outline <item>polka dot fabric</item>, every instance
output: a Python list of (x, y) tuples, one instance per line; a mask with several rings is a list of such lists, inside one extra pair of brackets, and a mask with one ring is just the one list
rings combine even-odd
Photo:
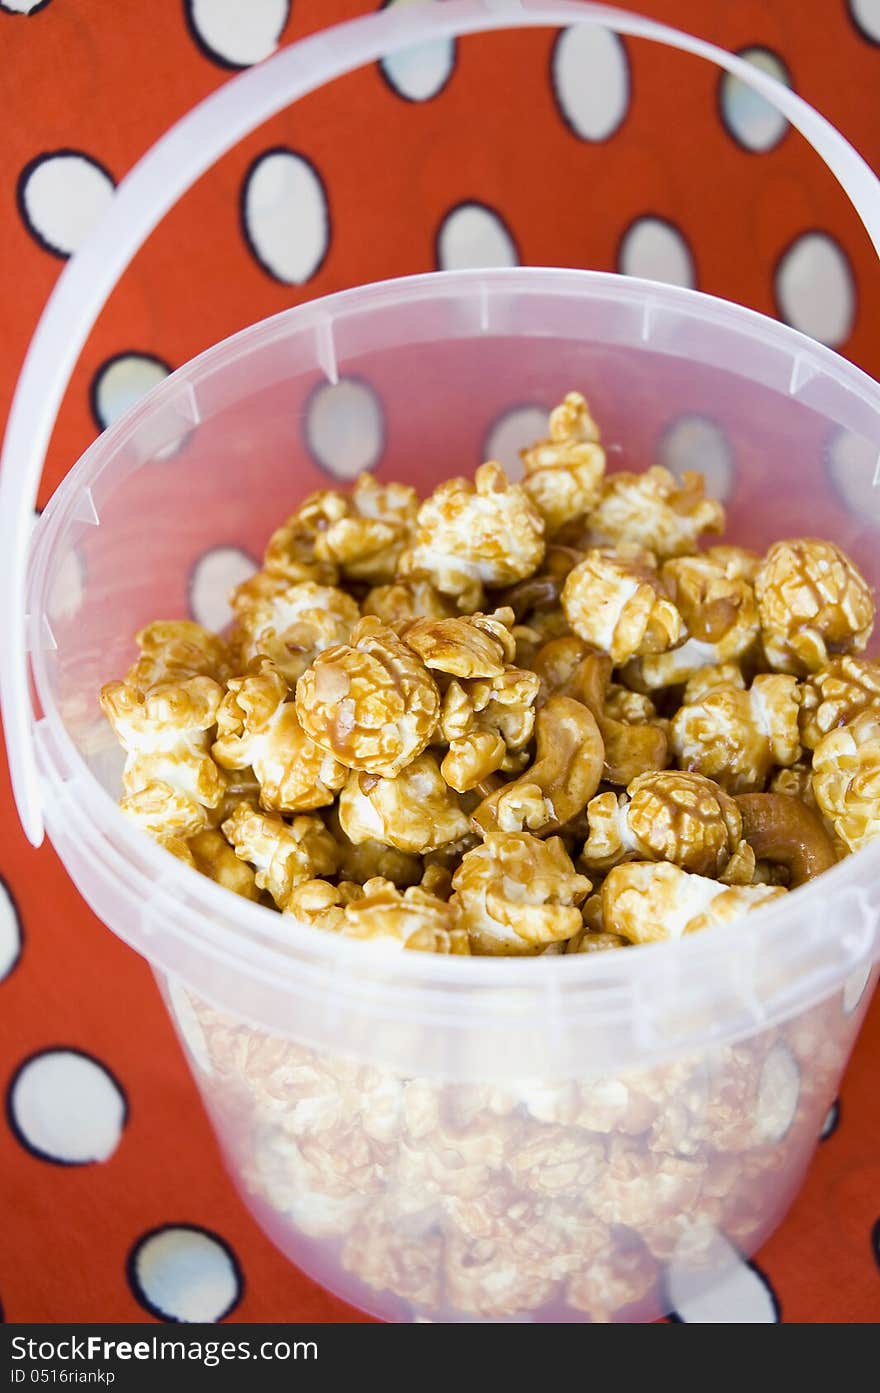
[[(398, 54), (317, 92), (253, 133), (205, 176), (155, 232), (112, 296), (80, 359), (55, 432), (39, 501), (42, 505), (92, 438), (180, 363), (244, 325), (324, 293), (387, 276), (445, 267), (531, 263), (616, 269), (698, 287), (784, 318), (880, 376), (880, 277), (858, 221), (804, 142), (747, 90), (694, 59), (597, 32), (482, 35)], [(5, 1102), (0, 1151), (7, 1206), (0, 1246), (0, 1305), (7, 1321), (339, 1321), (363, 1318), (301, 1276), (269, 1245), (234, 1194), (148, 967), (91, 916), (50, 848), (30, 851), (19, 829), (4, 773), (0, 809), (0, 1071)], [(6, 118), (1, 174), (7, 237), (0, 270), (4, 315), (0, 411), (5, 412), (27, 341), (64, 260), (79, 247), (128, 169), (169, 125), (230, 75), (315, 30), (378, 7), (349, 0), (185, 0), (147, 8), (133, 0), (0, 0)], [(665, 1288), (674, 1319), (684, 1322), (872, 1321), (880, 1309), (880, 1118), (874, 1105), (880, 1002), (874, 1002), (801, 1194), (783, 1227), (749, 1264), (719, 1238), (712, 1295), (671, 1269)], [(836, 0), (805, 19), (799, 0), (720, 7), (710, 14), (698, 0), (643, 0), (640, 9), (739, 52), (810, 99), (877, 165), (880, 142), (869, 102), (880, 72), (880, 11), (874, 0)], [(346, 377), (306, 402), (302, 431), (316, 479), (348, 479), (379, 461), (388, 437), (381, 399), (369, 383)], [(255, 568), (256, 540), (196, 537), (188, 594), (192, 615), (214, 628), (226, 622), (225, 593)], [(644, 447), (677, 472), (701, 463), (717, 497), (731, 492), (735, 464), (720, 425), (707, 412), (672, 422)], [(841, 434), (827, 445), (828, 497), (856, 518), (877, 507), (858, 439)], [(541, 432), (548, 403), (528, 400), (499, 409), (482, 449), (513, 465), (518, 447)], [(83, 577), (73, 557), (64, 592), (74, 610)], [(183, 439), (156, 468), (182, 468)], [(866, 982), (847, 983), (847, 1008), (855, 1010)]]

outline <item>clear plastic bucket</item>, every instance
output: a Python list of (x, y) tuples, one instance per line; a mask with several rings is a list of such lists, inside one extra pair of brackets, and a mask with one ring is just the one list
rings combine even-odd
[[(44, 824), (78, 889), (103, 920), (152, 963), (237, 1184), (262, 1227), (293, 1261), (352, 1303), (392, 1320), (648, 1320), (725, 1275), (738, 1253), (750, 1254), (781, 1219), (800, 1184), (871, 994), (880, 942), (880, 847), (869, 848), (789, 898), (726, 929), (621, 955), (505, 960), (386, 954), (303, 927), (223, 891), (148, 842), (117, 810), (121, 756), (96, 704), (98, 686), (130, 663), (132, 634), (149, 619), (186, 614), (195, 560), (212, 544), (257, 557), (268, 533), (315, 482), (308, 446), (316, 420), (355, 423), (362, 409), (382, 432), (381, 478), (400, 478), (422, 489), (481, 461), (492, 425), (510, 411), (552, 402), (574, 384), (587, 390), (616, 467), (641, 467), (672, 418), (714, 423), (731, 538), (759, 549), (775, 537), (816, 531), (841, 543), (880, 587), (880, 508), (873, 488), (880, 445), (880, 387), (834, 354), (764, 317), (697, 293), (601, 273), (533, 269), (433, 275), (350, 290), (262, 322), (189, 362), (105, 432), (73, 469), (44, 513), (25, 573), (14, 575), (15, 549), (2, 555), (12, 604), (26, 585), (26, 624), (14, 610), (3, 659), (5, 716), (19, 807), (33, 839)], [(480, 5), (456, 2), (397, 31), (384, 13), (322, 36), (332, 74), (430, 33), (588, 18), (707, 52), (767, 94), (765, 75), (645, 21), (580, 5)], [(48, 432), (28, 365), (6, 439), (3, 515), (29, 509)], [(876, 230), (877, 186), (845, 142), (790, 93), (769, 94), (815, 140), (869, 209), (864, 221)], [(223, 90), (276, 80), (275, 103), (300, 90), (307, 63), (285, 54)], [(101, 290), (78, 302), (75, 258), (60, 307), (84, 334), (101, 306)], [(236, 97), (214, 155), (268, 112)], [(70, 346), (44, 330), (36, 344), (61, 394)], [(129, 256), (155, 222), (162, 206), (128, 235)], [(206, 162), (203, 152), (175, 182), (178, 193)], [(38, 710), (25, 684), (26, 645)]]

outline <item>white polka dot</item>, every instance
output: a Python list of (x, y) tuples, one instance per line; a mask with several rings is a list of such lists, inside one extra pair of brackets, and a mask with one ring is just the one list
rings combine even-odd
[(483, 449), (482, 460), (496, 460), (504, 466), (509, 478), (516, 480), (523, 478), (523, 466), (519, 451), (547, 437), (549, 429), (549, 411), (541, 405), (515, 407), (502, 414), (494, 423), (486, 439)]
[(181, 1036), (191, 1059), (201, 1071), (207, 1074), (214, 1073), (204, 1033), (188, 994), (179, 981), (167, 978), (169, 1003)]
[[(767, 100), (737, 78), (726, 72), (721, 79), (721, 110), (727, 128), (739, 143), (750, 151), (765, 152), (774, 147), (783, 136), (788, 126), (786, 118)], [(754, 47), (741, 50), (738, 57), (790, 87), (790, 78), (784, 63), (776, 54), (766, 48)]]
[(187, 0), (187, 15), (192, 32), (209, 56), (224, 65), (245, 67), (265, 59), (276, 50), (290, 12), (289, 0)]
[(845, 982), (842, 995), (842, 1004), (844, 1013), (849, 1015), (855, 1012), (864, 997), (872, 972), (872, 963), (869, 961), (854, 969)]
[(278, 149), (266, 152), (253, 163), (246, 178), (243, 196), (243, 217), (246, 236), (252, 251), (263, 267), (276, 279), (286, 284), (301, 285), (317, 272), (327, 253), (330, 235), (328, 206), (323, 181), (308, 160), (290, 150)]
[(664, 220), (650, 215), (638, 219), (628, 228), (622, 240), (618, 257), (618, 270), (624, 274), (691, 288), (695, 287), (696, 279), (691, 252), (681, 232)]
[(256, 561), (241, 549), (232, 546), (214, 548), (202, 556), (196, 564), (190, 581), (190, 610), (194, 620), (212, 632), (222, 632), (233, 618), (228, 598), (235, 587), (253, 575), (258, 568)]
[(23, 1065), (16, 1075), (9, 1093), (9, 1113), (19, 1139), (41, 1158), (64, 1164), (75, 1165), (107, 1160), (117, 1148), (126, 1119), (127, 1107), (121, 1089), (106, 1068), (86, 1055), (67, 1049), (53, 1049), (34, 1056)]
[(47, 6), (52, 0), (0, 0), (0, 9), (13, 14), (24, 15), (29, 15)]
[(138, 1300), (154, 1314), (168, 1321), (185, 1323), (218, 1322), (232, 1310), (241, 1297), (241, 1282), (234, 1257), (220, 1238), (193, 1227), (182, 1225), (163, 1228), (143, 1238), (132, 1253), (129, 1266), (131, 1281)]
[(658, 444), (658, 460), (680, 479), (684, 471), (698, 471), (705, 476), (707, 494), (723, 502), (729, 498), (733, 490), (734, 474), (734, 457), (730, 442), (721, 427), (708, 418), (696, 414), (682, 416), (670, 424), (663, 433)]
[(840, 1113), (840, 1105), (839, 1100), (835, 1100), (830, 1107), (822, 1126), (820, 1133), (820, 1139), (825, 1140), (832, 1135), (838, 1126)]
[(69, 256), (80, 247), (111, 202), (115, 185), (108, 174), (87, 155), (71, 150), (38, 156), (22, 173), (19, 183), (19, 199), (21, 210), (29, 230), (45, 248), (59, 255)]
[(683, 1252), (672, 1259), (666, 1269), (665, 1286), (669, 1307), (680, 1320), (687, 1323), (777, 1323), (780, 1317), (772, 1292), (757, 1271), (745, 1261), (724, 1236), (716, 1232), (693, 1252)]
[(361, 472), (376, 467), (384, 447), (384, 421), (381, 403), (371, 388), (364, 382), (354, 379), (342, 379), (338, 383), (323, 385), (314, 392), (308, 401), (305, 427), (308, 448), (319, 464), (336, 478), (353, 479)]
[(835, 431), (827, 449), (826, 466), (830, 477), (842, 500), (852, 514), (864, 521), (877, 522), (880, 518), (880, 443), (846, 430)]
[(518, 253), (511, 234), (498, 214), (482, 204), (468, 201), (452, 209), (443, 219), (437, 237), (437, 264), (441, 270), (456, 270), (491, 267), (510, 267), (518, 264)]
[(776, 295), (781, 317), (796, 329), (830, 346), (835, 346), (844, 342), (850, 333), (855, 313), (856, 297), (852, 271), (843, 250), (829, 235), (819, 232), (808, 232), (797, 238), (782, 257), (776, 272)]
[(786, 1135), (796, 1115), (800, 1089), (800, 1076), (798, 1066), (793, 1054), (786, 1045), (779, 1043), (769, 1052), (762, 1067), (755, 1107), (755, 1135), (762, 1143), (776, 1143)]
[(625, 117), (629, 103), (630, 89), (628, 63), (624, 46), (617, 35), (592, 25), (582, 25), (562, 31), (554, 46), (551, 67), (553, 88), (558, 106), (566, 122), (577, 136), (588, 141), (603, 141), (613, 134)]
[(850, 11), (856, 24), (865, 36), (875, 43), (880, 44), (880, 0), (849, 0)]
[(5, 884), (0, 879), (0, 982), (14, 969), (19, 958), (22, 944), (20, 923), (18, 913), (12, 897)]
[[(455, 59), (455, 44), (453, 39), (440, 38), (401, 50), (380, 60), (380, 66), (383, 74), (393, 89), (401, 96), (410, 101), (417, 102), (427, 101), (437, 95), (446, 84), (453, 70)], [(417, 4), (436, 3), (436, 0), (389, 0), (388, 6), (400, 8)]]
[(92, 404), (96, 420), (103, 430), (123, 415), (155, 386), (169, 375), (169, 366), (153, 356), (136, 352), (131, 352), (118, 355), (108, 361), (98, 370), (92, 385)]

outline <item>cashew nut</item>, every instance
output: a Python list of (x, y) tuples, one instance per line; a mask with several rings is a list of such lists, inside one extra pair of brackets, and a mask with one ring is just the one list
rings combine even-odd
[(584, 704), (563, 695), (554, 695), (549, 698), (536, 718), (536, 760), (518, 779), (506, 784), (488, 796), (472, 813), (472, 824), (481, 832), (530, 830), (545, 835), (555, 831), (581, 811), (596, 791), (603, 774), (604, 746), (597, 722)]
[(836, 860), (832, 842), (819, 816), (797, 797), (777, 793), (750, 793), (737, 795), (735, 800), (741, 812), (744, 838), (752, 848), (758, 860), (778, 863), (788, 871), (791, 888), (795, 888), (832, 867)]

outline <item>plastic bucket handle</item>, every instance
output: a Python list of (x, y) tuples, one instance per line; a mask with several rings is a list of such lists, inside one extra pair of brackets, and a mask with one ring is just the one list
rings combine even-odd
[(241, 138), (294, 101), (334, 79), (391, 53), (430, 40), (511, 27), (564, 27), (587, 24), (654, 41), (710, 60), (764, 97), (807, 139), (842, 185), (880, 255), (880, 182), (848, 141), (804, 100), (755, 66), (711, 44), (638, 15), (576, 0), (446, 0), (441, 4), (386, 9), (314, 34), (226, 83), (189, 112), (148, 151), (121, 182), (111, 204), (85, 244), (66, 265), (41, 316), (24, 361), (9, 416), (0, 465), (0, 592), (6, 621), (0, 647), (0, 696), (13, 791), (24, 830), (32, 845), (41, 845), (44, 832), (27, 661), (26, 570), (32, 515), (43, 465), (61, 401), (83, 346), (111, 291), (141, 245), (182, 194)]

